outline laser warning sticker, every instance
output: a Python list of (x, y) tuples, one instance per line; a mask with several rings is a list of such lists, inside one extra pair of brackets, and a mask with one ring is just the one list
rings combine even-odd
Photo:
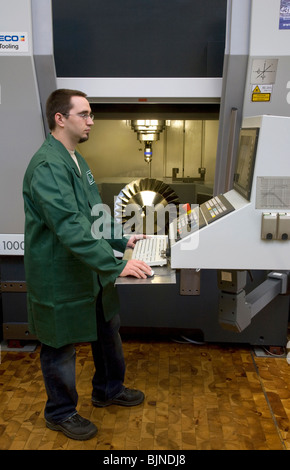
[(251, 100), (253, 102), (269, 102), (271, 98), (272, 90), (272, 85), (252, 85)]

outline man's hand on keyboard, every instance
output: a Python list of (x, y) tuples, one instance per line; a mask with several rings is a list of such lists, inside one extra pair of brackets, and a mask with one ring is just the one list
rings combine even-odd
[(146, 238), (146, 235), (140, 234), (138, 235), (134, 235), (129, 238), (127, 245), (127, 247), (132, 248), (134, 248), (137, 241), (141, 239)]
[(132, 276), (141, 279), (147, 279), (146, 272), (149, 276), (151, 273), (151, 269), (145, 262), (138, 260), (129, 260), (120, 275), (120, 277)]

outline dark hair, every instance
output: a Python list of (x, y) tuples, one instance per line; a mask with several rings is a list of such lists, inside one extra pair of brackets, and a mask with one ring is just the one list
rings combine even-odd
[(71, 97), (75, 96), (88, 97), (85, 93), (77, 90), (63, 89), (58, 89), (51, 93), (51, 94), (48, 98), (46, 104), (46, 114), (48, 125), (50, 130), (54, 129), (56, 124), (55, 121), (55, 114), (59, 112), (59, 113), (64, 114), (69, 114), (72, 107), (71, 102)]

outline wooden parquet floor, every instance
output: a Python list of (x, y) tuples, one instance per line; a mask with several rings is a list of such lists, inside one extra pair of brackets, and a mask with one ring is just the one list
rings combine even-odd
[(79, 398), (78, 412), (94, 422), (100, 428), (97, 436), (89, 441), (81, 442), (68, 439), (61, 433), (49, 430), (45, 425), (43, 414), (46, 397), (39, 362), (39, 346), (34, 353), (2, 351), (0, 369), (0, 450), (72, 450), (76, 449), (85, 450), (245, 450), (290, 450), (290, 368), (285, 358), (257, 357), (250, 347), (206, 344), (202, 345), (184, 344), (168, 341), (134, 341), (130, 339), (124, 342), (124, 349), (127, 365), (126, 386), (143, 389), (147, 398), (142, 405), (130, 408), (113, 406), (102, 409), (93, 408), (90, 400), (93, 363), (89, 344), (77, 345), (77, 379)]

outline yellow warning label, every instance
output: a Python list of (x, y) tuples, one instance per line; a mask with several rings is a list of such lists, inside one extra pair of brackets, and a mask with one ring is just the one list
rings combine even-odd
[(259, 87), (257, 86), (256, 86), (253, 91), (253, 93), (260, 93), (261, 91)]
[(262, 93), (258, 92), (260, 93), (252, 93), (252, 102), (266, 102), (270, 101), (271, 94), (269, 93)]

